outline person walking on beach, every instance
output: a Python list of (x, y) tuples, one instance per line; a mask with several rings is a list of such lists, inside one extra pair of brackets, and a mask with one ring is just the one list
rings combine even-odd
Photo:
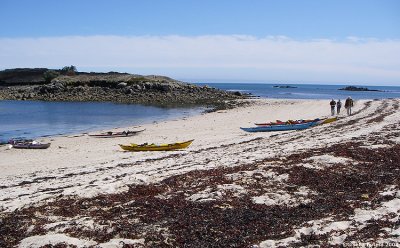
[(340, 99), (339, 99), (336, 106), (337, 106), (337, 115), (341, 114), (340, 113), (341, 108), (342, 104)]
[(335, 109), (336, 103), (333, 98), (330, 103), (331, 109), (331, 115), (333, 116), (335, 113)]
[(353, 101), (350, 96), (346, 99), (345, 103), (345, 107), (347, 111), (347, 114), (349, 115), (353, 114), (351, 113), (351, 109), (353, 106)]

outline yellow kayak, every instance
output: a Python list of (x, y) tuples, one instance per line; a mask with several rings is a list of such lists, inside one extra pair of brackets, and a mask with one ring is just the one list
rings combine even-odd
[(324, 120), (321, 124), (327, 124), (333, 122), (337, 120), (337, 117), (332, 117), (334, 118), (328, 118)]
[(118, 145), (124, 150), (129, 151), (167, 151), (181, 149), (187, 148), (193, 141), (194, 140), (190, 140), (185, 142), (180, 142), (168, 144), (163, 144), (159, 145), (153, 144), (147, 144), (147, 143), (139, 145), (140, 144), (121, 145), (122, 144)]

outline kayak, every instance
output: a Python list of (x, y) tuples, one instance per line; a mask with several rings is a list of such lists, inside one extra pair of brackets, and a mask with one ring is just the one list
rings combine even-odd
[(306, 129), (310, 127), (318, 124), (318, 122), (314, 121), (315, 122), (311, 122), (299, 124), (290, 124), (278, 125), (260, 126), (247, 128), (243, 128), (241, 127), (242, 130), (248, 132), (263, 132), (280, 131), (299, 130)]
[(8, 144), (15, 145), (13, 144), (24, 143), (31, 143), (35, 141), (33, 139), (17, 138), (12, 138), (14, 139), (10, 139), (8, 142)]
[(160, 145), (143, 143), (145, 144), (137, 144), (123, 145), (119, 145), (123, 150), (128, 151), (166, 151), (182, 149), (187, 148), (193, 141), (194, 140), (189, 140), (189, 141), (173, 143), (169, 144), (162, 144)]
[(312, 122), (317, 122), (318, 125), (323, 124), (327, 124), (333, 122), (337, 120), (337, 117), (332, 117), (334, 118), (329, 118), (319, 119), (319, 118), (311, 120), (289, 120), (285, 122), (278, 120), (276, 122), (262, 123), (255, 123), (256, 126), (266, 126), (279, 125), (296, 124), (300, 124)]
[(279, 120), (276, 120), (276, 122), (260, 123), (255, 123), (256, 126), (261, 126), (278, 125), (295, 124), (299, 124), (311, 122), (318, 121), (321, 119), (315, 119), (313, 120), (289, 120), (284, 122)]
[(328, 118), (323, 120), (320, 124), (327, 124), (332, 122), (337, 121), (337, 117), (332, 117), (334, 118)]
[(131, 131), (115, 132), (110, 132), (98, 134), (89, 134), (90, 137), (103, 138), (108, 138), (125, 137), (130, 137), (135, 135), (139, 133), (144, 131), (144, 129), (142, 130), (135, 131)]
[(27, 143), (18, 143), (12, 144), (12, 147), (18, 149), (46, 149), (50, 147), (50, 143), (35, 143), (29, 142)]

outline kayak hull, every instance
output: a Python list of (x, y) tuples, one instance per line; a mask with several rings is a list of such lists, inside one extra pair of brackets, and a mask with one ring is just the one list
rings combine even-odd
[(138, 134), (139, 133), (144, 131), (145, 130), (140, 130), (138, 131), (133, 131), (119, 132), (115, 133), (111, 132), (110, 133), (94, 134), (89, 134), (90, 137), (101, 138), (110, 138), (127, 137), (131, 137)]
[(119, 145), (123, 150), (128, 151), (167, 151), (183, 149), (188, 147), (193, 141), (194, 140), (188, 140), (190, 141), (180, 142), (170, 144), (154, 145), (155, 144), (146, 145), (148, 144), (140, 145), (136, 144), (124, 145)]
[(243, 128), (241, 127), (242, 130), (248, 132), (264, 132), (281, 131), (300, 130), (306, 129), (317, 124), (317, 122), (308, 122), (310, 123), (294, 124), (279, 125), (265, 126), (260, 126), (247, 128)]

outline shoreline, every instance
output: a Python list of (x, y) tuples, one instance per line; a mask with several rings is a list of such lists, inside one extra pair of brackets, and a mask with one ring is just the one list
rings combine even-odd
[[(327, 100), (283, 99), (257, 99), (237, 100), (243, 102), (250, 102), (250, 106), (240, 106), (236, 108), (228, 110), (218, 110), (211, 112), (200, 113), (192, 116), (172, 119), (131, 126), (126, 126), (95, 130), (87, 132), (57, 135), (37, 138), (36, 140), (45, 143), (52, 143), (49, 149), (40, 151), (36, 150), (30, 150), (8, 149), (4, 147), (0, 147), (0, 154), (12, 156), (11, 160), (6, 157), (0, 161), (0, 178), (5, 175), (15, 175), (12, 173), (8, 174), (9, 170), (3, 168), (6, 164), (12, 161), (14, 168), (19, 165), (23, 171), (30, 173), (36, 171), (33, 169), (22, 169), (26, 163), (30, 162), (43, 169), (50, 169), (56, 164), (61, 165), (55, 160), (67, 161), (69, 162), (61, 162), (62, 167), (70, 167), (70, 162), (62, 157), (80, 156), (80, 159), (74, 159), (73, 165), (75, 167), (109, 163), (106, 156), (99, 160), (95, 154), (87, 148), (96, 146), (96, 153), (102, 150), (100, 146), (103, 145), (114, 152), (120, 151), (117, 143), (169, 143), (185, 141), (192, 139), (189, 133), (197, 128), (196, 122), (207, 124), (211, 135), (215, 135), (212, 124), (210, 125), (209, 119), (215, 122), (217, 115), (229, 112), (240, 112), (247, 108), (252, 109), (252, 108), (261, 109), (271, 104), (274, 112), (282, 103), (288, 107), (296, 103), (323, 102)], [(294, 109), (284, 114), (285, 110), (273, 118), (267, 120), (273, 121), (277, 119), (284, 120), (293, 119), (322, 118), (325, 111), (326, 113), (325, 117), (329, 117), (328, 112), (323, 107), (320, 112), (314, 113), (300, 113), (296, 114)], [(136, 136), (119, 138), (102, 139), (87, 136), (88, 134), (105, 132), (107, 131), (120, 132), (129, 129), (146, 129), (146, 131)], [(250, 126), (255, 122), (267, 119), (254, 117), (256, 110), (252, 110), (252, 117), (254, 121), (241, 122), (240, 124)], [(167, 126), (172, 126), (172, 129), (183, 127), (186, 125), (191, 125), (187, 134), (182, 134), (178, 131), (172, 130)], [(235, 129), (236, 136), (245, 135), (249, 135), (239, 129), (239, 123), (235, 126), (231, 127), (233, 131)], [(55, 159), (47, 159), (44, 166), (39, 164), (43, 155)], [(130, 156), (115, 156), (103, 150), (114, 159), (126, 159)], [(67, 156), (63, 156), (62, 153), (68, 150), (76, 151)], [(85, 154), (81, 153), (75, 153), (81, 148), (85, 149)], [(200, 141), (205, 138), (196, 139), (194, 145)], [(88, 160), (86, 153), (93, 154)], [(268, 135), (272, 133), (259, 133), (258, 135)], [(168, 131), (171, 135), (169, 137), (164, 133)], [(216, 145), (220, 145), (221, 140), (217, 140)], [(213, 145), (210, 141), (206, 142), (211, 146)], [(21, 161), (20, 155), (24, 155)], [(219, 128), (224, 124), (220, 123)], [(59, 156), (54, 155), (55, 151)], [(97, 143), (102, 145), (95, 145)]]
[[(180, 247), (186, 242), (203, 246), (230, 244), (262, 247), (301, 246), (307, 237), (316, 244), (344, 245), (357, 244), (400, 242), (396, 233), (400, 228), (394, 224), (400, 217), (400, 188), (398, 184), (400, 157), (400, 99), (372, 100), (356, 101), (353, 116), (342, 115), (338, 121), (304, 130), (266, 133), (244, 133), (239, 127), (253, 126), (254, 122), (307, 118), (330, 117), (329, 101), (323, 100), (256, 99), (253, 105), (194, 116), (189, 118), (145, 125), (146, 131), (131, 139), (136, 143), (150, 142), (163, 143), (196, 139), (188, 149), (180, 151), (135, 153), (118, 151), (117, 142), (124, 142), (125, 138), (96, 140), (86, 136), (55, 139), (55, 149), (36, 157), (30, 151), (0, 150), (2, 158), (1, 165), (9, 164), (14, 173), (0, 175), (3, 182), (0, 189), (5, 227), (11, 234), (15, 223), (29, 223), (20, 227), (20, 235), (13, 242), (23, 247), (42, 242), (56, 244), (62, 240), (69, 244), (105, 246), (127, 232), (124, 241), (150, 247), (168, 245), (163, 237), (170, 237), (170, 245)], [(39, 160), (50, 165), (30, 172), (18, 167), (18, 159), (28, 165), (36, 164)], [(226, 230), (226, 222), (234, 228)], [(64, 141), (66, 148), (57, 148)], [(388, 221), (388, 215), (394, 222)]]
[[(298, 98), (300, 99), (272, 98), (250, 98), (246, 99), (230, 100), (229, 102), (233, 101), (228, 108), (220, 109), (213, 107), (209, 106), (195, 105), (187, 105), (176, 107), (188, 110), (184, 112), (195, 110), (194, 109), (198, 108), (203, 110), (193, 114), (189, 114), (187, 117), (185, 113), (180, 114), (183, 116), (178, 116), (164, 119), (159, 121), (151, 121), (147, 122), (139, 123), (135, 125), (131, 125), (109, 126), (107, 129), (102, 127), (91, 129), (86, 131), (70, 132), (31, 137), (23, 137), (26, 138), (32, 138), (36, 140), (50, 139), (60, 137), (71, 137), (83, 135), (88, 134), (94, 132), (106, 132), (109, 130), (125, 131), (121, 129), (123, 129), (139, 127), (143, 125), (149, 125), (160, 122), (181, 120), (189, 117), (211, 113), (220, 111), (224, 111), (230, 109), (241, 108), (245, 107), (250, 104), (254, 101), (264, 101), (262, 100), (271, 101), (329, 101), (326, 99), (306, 99)], [(83, 102), (86, 103), (99, 103), (122, 104), (115, 102), (101, 102), (95, 101), (93, 102)], [(360, 99), (356, 101), (372, 101), (376, 99)], [(31, 101), (50, 102), (49, 101), (37, 100), (26, 100)], [(19, 100), (0, 100), (1, 101), (21, 101)], [(61, 103), (65, 103), (62, 101), (50, 101), (52, 102)], [(145, 105), (133, 103), (133, 105), (148, 106)], [(154, 108), (159, 106), (153, 105), (147, 105)], [(0, 147), (3, 145), (7, 145), (7, 143), (0, 143)], [(130, 105), (132, 104), (126, 103), (121, 103), (124, 104)], [(81, 102), (71, 102), (74, 103), (83, 103)], [(344, 106), (341, 111), (344, 112)]]
[[(60, 130), (57, 128), (57, 133), (51, 134), (39, 135), (41, 134), (35, 134), (35, 131), (28, 133), (24, 132), (23, 135), (14, 134), (13, 136), (9, 135), (0, 135), (0, 140), (7, 143), (0, 143), (0, 145), (7, 145), (8, 140), (21, 137), (22, 138), (38, 140), (46, 139), (50, 139), (60, 137), (77, 136), (95, 132), (104, 132), (110, 130), (127, 128), (131, 128), (135, 126), (146, 125), (162, 121), (166, 121), (185, 118), (196, 115), (201, 114), (207, 111), (208, 107), (197, 106), (193, 107), (187, 106), (188, 107), (174, 108), (167, 108), (167, 111), (169, 111), (168, 115), (162, 116), (156, 115), (154, 112), (151, 116), (143, 115), (138, 117), (134, 116), (124, 117), (126, 119), (118, 120), (119, 124), (104, 123), (100, 125), (96, 123), (87, 123), (84, 125), (80, 123), (75, 124), (69, 124), (71, 128), (64, 128), (64, 130)], [(146, 107), (146, 106), (138, 104), (133, 105), (141, 107)], [(52, 124), (46, 123), (42, 123), (49, 126)], [(9, 132), (15, 132), (20, 130), (13, 130)], [(154, 117), (155, 119), (151, 120), (150, 117)], [(139, 111), (143, 111), (143, 109), (139, 109)], [(76, 128), (76, 126), (80, 126), (80, 128)], [(39, 131), (39, 133), (43, 133), (43, 131)], [(116, 103), (109, 103), (112, 104), (120, 104)], [(80, 104), (82, 102), (75, 102)], [(92, 102), (97, 104), (99, 102)], [(72, 130), (74, 129), (81, 129), (79, 130)], [(137, 111), (134, 108), (133, 111)], [(124, 113), (120, 113), (121, 116)], [(59, 103), (64, 103), (62, 102), (56, 102)], [(147, 110), (150, 111), (155, 111), (153, 110)], [(60, 116), (62, 114), (57, 114)], [(173, 111), (173, 113), (169, 112)]]
[[(50, 103), (62, 104), (107, 104), (104, 106), (96, 106), (109, 108), (107, 105), (118, 105), (131, 106), (134, 108), (129, 110), (135, 112), (137, 107), (139, 112), (144, 110), (140, 108), (145, 108), (150, 107), (150, 111), (159, 111), (168, 112), (168, 114), (164, 116), (162, 112), (160, 116), (155, 113), (149, 116), (145, 115), (136, 116), (134, 115), (129, 115), (129, 117), (123, 117), (121, 123), (117, 124), (106, 123), (99, 127), (92, 127), (98, 123), (94, 123), (86, 124), (84, 129), (80, 130), (58, 130), (57, 133), (51, 134), (35, 135), (30, 133), (16, 134), (12, 136), (8, 135), (0, 136), (0, 142), (6, 142), (4, 143), (0, 143), (0, 145), (6, 145), (9, 139), (20, 137), (31, 139), (37, 139), (52, 138), (62, 136), (70, 136), (99, 131), (104, 131), (108, 129), (125, 128), (133, 127), (127, 123), (132, 121), (136, 125), (146, 125), (154, 122), (167, 121), (173, 119), (186, 118), (195, 115), (199, 115), (205, 113), (215, 112), (216, 111), (240, 107), (246, 100), (242, 100), (234, 101), (230, 100), (224, 104), (214, 105), (197, 105), (190, 104), (175, 106), (169, 106), (165, 107), (154, 105), (148, 105), (132, 103), (103, 102), (93, 101), (95, 102), (73, 102), (51, 101), (53, 102), (37, 100), (37, 102), (41, 102), (45, 104)], [(127, 115), (119, 110), (119, 115)], [(17, 100), (3, 100), (6, 101), (15, 101), (20, 102)], [(28, 100), (28, 102), (32, 101), (36, 102), (36, 100)], [(75, 129), (74, 124), (70, 128)], [(83, 108), (89, 108), (85, 105), (84, 105)], [(154, 117), (153, 120), (148, 118)], [(78, 123), (77, 126), (82, 125)], [(51, 125), (50, 123), (45, 125)]]

